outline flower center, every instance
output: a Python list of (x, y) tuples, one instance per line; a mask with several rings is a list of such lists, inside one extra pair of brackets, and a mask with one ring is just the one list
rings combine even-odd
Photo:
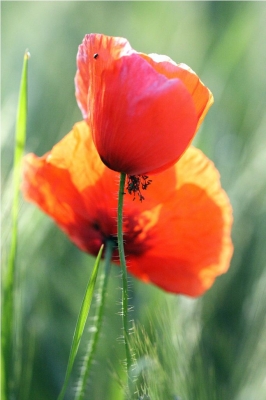
[[(147, 234), (143, 228), (149, 221), (143, 217), (140, 221), (140, 216), (134, 213), (124, 217), (124, 237), (125, 251), (127, 255), (133, 255), (138, 256), (144, 253), (150, 247), (149, 234)], [(101, 243), (112, 242), (114, 251), (114, 259), (117, 259), (118, 250), (117, 233), (116, 235), (117, 226), (116, 219), (104, 210), (99, 211), (99, 217), (91, 224), (93, 240), (89, 240), (88, 243), (93, 254), (97, 254)]]

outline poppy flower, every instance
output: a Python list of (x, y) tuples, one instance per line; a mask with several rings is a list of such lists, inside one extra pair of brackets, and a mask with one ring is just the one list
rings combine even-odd
[(190, 68), (184, 64), (177, 64), (168, 57), (155, 54), (147, 55), (134, 50), (126, 39), (118, 37), (111, 37), (100, 34), (87, 34), (79, 47), (77, 58), (77, 71), (75, 79), (77, 101), (84, 118), (89, 124), (95, 146), (104, 164), (113, 170), (131, 175), (140, 175), (163, 171), (177, 161), (189, 145), (213, 101), (213, 97), (210, 91)]
[[(124, 194), (123, 224), (125, 252), (127, 259), (127, 267), (129, 272), (139, 279), (147, 283), (152, 283), (169, 292), (185, 294), (191, 296), (199, 296), (211, 286), (217, 276), (227, 271), (233, 250), (230, 236), (232, 221), (232, 210), (227, 196), (220, 186), (219, 174), (211, 161), (206, 158), (200, 150), (190, 146), (177, 163), (172, 167), (152, 177), (152, 182), (143, 202), (133, 200), (129, 193)], [(33, 202), (49, 215), (80, 249), (96, 256), (101, 245), (109, 240), (117, 241), (117, 198), (119, 174), (106, 167), (102, 162), (93, 142), (91, 131), (87, 123), (83, 121), (75, 125), (72, 131), (53, 147), (51, 151), (40, 158), (33, 154), (27, 155), (24, 159), (22, 190), (26, 199)], [(117, 249), (113, 255), (113, 262), (119, 263)]]

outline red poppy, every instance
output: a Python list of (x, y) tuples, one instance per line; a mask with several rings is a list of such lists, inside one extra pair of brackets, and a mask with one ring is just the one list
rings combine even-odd
[[(152, 183), (145, 194), (145, 201), (134, 200), (127, 192), (124, 197), (124, 228), (125, 249), (128, 271), (144, 282), (150, 282), (169, 292), (180, 293), (192, 296), (198, 296), (211, 286), (217, 276), (227, 271), (233, 250), (230, 236), (232, 221), (232, 210), (227, 196), (220, 186), (219, 175), (213, 164), (197, 149), (190, 147), (173, 167), (152, 177)], [(79, 248), (91, 254), (97, 254), (101, 244), (109, 240), (116, 240), (117, 230), (117, 198), (119, 174), (106, 167), (102, 162), (95, 148), (89, 127), (84, 121), (75, 125), (72, 131), (49, 152), (40, 158), (31, 153), (24, 158), (23, 183), (22, 188), (25, 198), (35, 203), (50, 216)], [(114, 262), (119, 263), (116, 250), (113, 258)]]
[(133, 50), (126, 39), (117, 37), (111, 37), (100, 34), (90, 34), (85, 36), (83, 42), (79, 47), (77, 58), (76, 89), (76, 97), (84, 118), (91, 128), (94, 143), (103, 162), (113, 170), (133, 175), (139, 175), (162, 171), (171, 166), (179, 159), (191, 142), (199, 126), (213, 101), (213, 96), (209, 90), (189, 67), (183, 64), (177, 64), (168, 57), (155, 54), (146, 55)]

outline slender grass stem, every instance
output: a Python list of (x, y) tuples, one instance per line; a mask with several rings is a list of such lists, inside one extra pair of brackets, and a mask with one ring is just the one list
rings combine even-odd
[(78, 317), (74, 333), (66, 372), (64, 381), (63, 386), (57, 400), (63, 400), (65, 395), (68, 384), (74, 363), (78, 350), (85, 326), (90, 308), (95, 286), (99, 267), (100, 262), (103, 249), (103, 244), (100, 249), (94, 265), (92, 273), (87, 286)]
[(86, 385), (88, 380), (92, 362), (93, 361), (100, 334), (102, 323), (105, 304), (107, 287), (108, 279), (110, 270), (113, 251), (114, 245), (113, 241), (107, 241), (105, 249), (105, 267), (100, 280), (98, 296), (99, 296), (98, 303), (98, 307), (95, 314), (95, 330), (90, 340), (85, 358), (83, 362), (82, 368), (75, 397), (75, 400), (80, 400), (84, 399)]
[(123, 206), (124, 188), (125, 184), (126, 174), (121, 173), (120, 177), (120, 181), (118, 201), (118, 246), (120, 261), (122, 272), (122, 310), (123, 332), (125, 345), (126, 357), (126, 361), (128, 381), (130, 387), (130, 369), (132, 362), (132, 360), (129, 343), (129, 334), (128, 311), (128, 292), (127, 273), (125, 255), (124, 251), (123, 232)]
[(29, 53), (27, 50), (24, 55), (24, 60), (20, 88), (17, 116), (14, 154), (13, 171), (13, 200), (11, 218), (12, 216), (11, 244), (7, 268), (3, 278), (3, 295), (4, 295), (2, 311), (2, 353), (4, 360), (4, 364), (6, 371), (5, 375), (7, 380), (5, 390), (7, 398), (14, 388), (15, 383), (13, 381), (14, 377), (12, 365), (14, 353), (14, 329), (15, 299), (15, 272), (17, 250), (18, 232), (19, 195), (20, 178), (21, 166), (26, 137), (27, 113), (27, 77)]

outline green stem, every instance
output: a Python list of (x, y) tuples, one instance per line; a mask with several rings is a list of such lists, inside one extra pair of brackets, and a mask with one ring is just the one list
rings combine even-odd
[(86, 355), (82, 367), (81, 374), (79, 379), (78, 388), (75, 396), (75, 400), (80, 400), (84, 399), (86, 385), (88, 380), (89, 375), (91, 366), (95, 353), (98, 342), (102, 324), (106, 295), (108, 279), (109, 275), (114, 245), (113, 241), (107, 241), (105, 249), (105, 267), (100, 279), (98, 297), (99, 295), (99, 300), (98, 307), (95, 314), (95, 330), (93, 334), (89, 343)]
[(79, 313), (74, 333), (71, 347), (63, 386), (57, 400), (63, 400), (65, 395), (68, 384), (80, 343), (84, 330), (87, 319), (91, 305), (92, 299), (97, 278), (98, 271), (103, 249), (104, 246), (102, 245), (96, 258), (91, 276), (87, 285), (85, 293)]
[(125, 173), (121, 173), (120, 178), (120, 183), (118, 201), (118, 246), (120, 261), (122, 272), (122, 314), (124, 339), (126, 355), (126, 363), (127, 369), (128, 383), (130, 383), (130, 369), (132, 362), (129, 341), (128, 313), (128, 296), (127, 273), (125, 255), (124, 251), (123, 232), (123, 204), (124, 190), (126, 175)]

